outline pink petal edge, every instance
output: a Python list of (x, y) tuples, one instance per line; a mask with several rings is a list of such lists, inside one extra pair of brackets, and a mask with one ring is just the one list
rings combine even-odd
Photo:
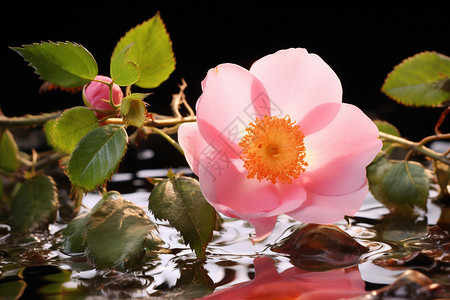
[(310, 191), (307, 191), (307, 200), (297, 209), (287, 213), (287, 215), (303, 223), (307, 223), (330, 224), (342, 220), (346, 215), (353, 216), (360, 208), (368, 192), (368, 183), (366, 179), (364, 184), (358, 189), (352, 193), (336, 196), (316, 194)]
[(339, 79), (333, 70), (317, 55), (308, 53), (305, 49), (299, 48), (292, 48), (285, 50), (281, 50), (273, 54), (268, 55), (258, 60), (251, 66), (250, 71), (253, 74), (263, 83), (274, 106), (279, 108), (279, 115), (283, 115), (289, 114), (292, 120), (299, 120), (316, 106), (329, 102), (342, 103), (342, 87)]

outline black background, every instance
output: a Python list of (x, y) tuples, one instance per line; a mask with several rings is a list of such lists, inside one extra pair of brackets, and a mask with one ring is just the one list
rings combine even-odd
[[(38, 91), (41, 82), (38, 77), (22, 58), (8, 47), (43, 41), (70, 41), (80, 43), (92, 53), (98, 63), (100, 74), (109, 75), (109, 59), (116, 43), (129, 29), (146, 20), (159, 11), (171, 37), (178, 68), (162, 86), (151, 91), (155, 94), (148, 98), (150, 110), (168, 114), (171, 95), (177, 92), (181, 78), (185, 78), (189, 86), (186, 92), (188, 99), (193, 106), (201, 93), (200, 84), (208, 69), (225, 62), (231, 62), (249, 68), (254, 61), (265, 55), (290, 47), (302, 47), (322, 57), (340, 77), (344, 92), (344, 102), (356, 104), (371, 117), (383, 119), (395, 124), (404, 135), (416, 141), (433, 132), (434, 123), (443, 109), (436, 108), (406, 108), (387, 98), (380, 90), (386, 75), (402, 60), (419, 52), (430, 50), (450, 55), (450, 1), (233, 1), (224, 1), (193, 2), (167, 1), (125, 1), (121, 4), (113, 1), (92, 1), (28, 2), (10, 1), (1, 8), (3, 26), (2, 65), (2, 88), (0, 107), (5, 115), (12, 116), (55, 110), (82, 104), (80, 95), (69, 95), (59, 92), (51, 92), (39, 96)], [(442, 129), (449, 128), (448, 121)]]

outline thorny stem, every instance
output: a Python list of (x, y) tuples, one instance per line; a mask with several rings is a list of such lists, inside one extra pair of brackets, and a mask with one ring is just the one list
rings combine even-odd
[(58, 111), (51, 113), (46, 113), (39, 115), (27, 115), (19, 117), (5, 117), (0, 111), (0, 127), (9, 128), (25, 127), (34, 126), (38, 126), (43, 124), (50, 120), (58, 118), (62, 113), (62, 111)]
[[(195, 122), (197, 117), (193, 116), (189, 116), (187, 117), (178, 118), (174, 118), (154, 119), (149, 119), (144, 125), (144, 126), (155, 127), (169, 127), (177, 125), (182, 123), (189, 122)], [(118, 124), (122, 125), (126, 123), (122, 118), (110, 118), (104, 121), (105, 124)]]
[(424, 146), (425, 143), (436, 140), (450, 139), (450, 134), (443, 134), (431, 136), (426, 138), (419, 142), (413, 142), (400, 137), (381, 132), (380, 133), (380, 138), (385, 141), (397, 144), (412, 151), (420, 153), (428, 157), (442, 162), (450, 166), (450, 159), (445, 156), (445, 154), (439, 153), (435, 151)]

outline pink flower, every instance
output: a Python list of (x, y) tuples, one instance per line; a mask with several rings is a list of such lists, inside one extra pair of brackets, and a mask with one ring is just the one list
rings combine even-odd
[(377, 127), (361, 110), (352, 105), (342, 103), (342, 89), (339, 79), (330, 67), (317, 55), (308, 53), (305, 49), (289, 49), (280, 51), (256, 61), (249, 70), (233, 64), (222, 64), (210, 70), (202, 84), (203, 93), (196, 104), (197, 122), (182, 124), (179, 129), (179, 141), (184, 151), (188, 163), (198, 177), (204, 196), (215, 209), (227, 216), (246, 220), (254, 226), (256, 232), (255, 241), (263, 240), (274, 229), (278, 214), (286, 214), (301, 222), (310, 223), (333, 223), (357, 212), (368, 191), (365, 167), (371, 162), (382, 146)]
[(201, 299), (219, 300), (238, 299), (275, 299), (279, 300), (288, 299), (320, 300), (347, 299), (365, 295), (365, 284), (357, 267), (354, 267), (323, 272), (307, 272), (295, 267), (290, 268), (280, 273), (278, 273), (273, 260), (268, 257), (258, 257), (254, 259), (255, 274), (255, 278), (250, 281), (241, 283), (227, 289), (217, 291)]
[[(83, 92), (83, 98), (85, 105), (94, 109), (102, 115), (107, 115), (112, 113), (116, 110), (109, 104), (110, 95), (110, 91), (108, 85), (104, 83), (96, 81), (93, 81), (87, 85)], [(121, 89), (117, 84), (113, 84), (113, 92), (112, 90), (113, 100), (114, 104), (119, 105), (121, 102), (123, 97), (123, 93)], [(95, 77), (95, 80), (111, 83), (112, 79), (106, 76), (99, 75)]]

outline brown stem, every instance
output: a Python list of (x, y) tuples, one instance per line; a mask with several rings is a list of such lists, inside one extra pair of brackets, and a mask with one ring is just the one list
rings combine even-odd
[(440, 132), (439, 128), (441, 126), (445, 119), (447, 115), (450, 111), (450, 106), (448, 106), (441, 114), (435, 126), (435, 131), (436, 135), (440, 135), (441, 134), (441, 130)]

